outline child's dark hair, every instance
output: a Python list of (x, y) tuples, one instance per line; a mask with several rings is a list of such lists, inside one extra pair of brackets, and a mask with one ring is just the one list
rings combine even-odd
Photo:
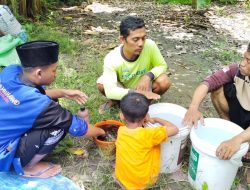
[(250, 52), (250, 43), (249, 43), (247, 48), (247, 52)]
[(132, 92), (134, 93), (129, 93), (122, 98), (120, 103), (120, 107), (123, 114), (126, 120), (133, 123), (142, 120), (146, 115), (148, 113), (150, 101), (143, 95), (138, 93), (136, 93)]
[(138, 17), (132, 16), (128, 16), (126, 17), (121, 21), (120, 28), (120, 35), (124, 37), (125, 38), (127, 38), (129, 35), (130, 30), (134, 31), (135, 30), (139, 28), (141, 28), (145, 27), (145, 25), (144, 20)]

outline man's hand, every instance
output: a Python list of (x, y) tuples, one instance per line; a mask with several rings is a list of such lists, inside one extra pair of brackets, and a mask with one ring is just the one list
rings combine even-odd
[(79, 90), (65, 89), (64, 92), (64, 97), (68, 99), (76, 101), (79, 104), (85, 104), (87, 102), (88, 96), (84, 93)]
[(135, 92), (142, 94), (148, 98), (146, 99), (153, 100), (158, 100), (162, 97), (161, 96), (157, 94), (150, 91), (142, 91), (136, 90)]
[(233, 139), (228, 140), (221, 143), (218, 147), (216, 151), (216, 155), (218, 158), (223, 160), (230, 159), (233, 155), (234, 154), (240, 149), (241, 142), (240, 142), (236, 139), (233, 138)]
[(149, 76), (147, 75), (145, 75), (141, 77), (135, 89), (135, 90), (144, 91), (151, 91), (152, 87), (152, 82)]
[(157, 122), (156, 119), (157, 118), (152, 117), (148, 117), (147, 122), (149, 122), (153, 124), (155, 124)]
[(204, 119), (202, 113), (198, 111), (199, 110), (191, 107), (190, 107), (186, 113), (182, 122), (184, 126), (190, 126), (190, 127), (194, 126), (196, 129), (199, 119), (201, 123), (203, 126), (204, 124)]

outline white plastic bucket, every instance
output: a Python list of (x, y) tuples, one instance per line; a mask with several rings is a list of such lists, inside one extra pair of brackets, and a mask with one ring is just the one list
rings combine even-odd
[(172, 173), (179, 169), (182, 163), (184, 151), (187, 143), (187, 136), (188, 136), (190, 132), (190, 128), (188, 127), (184, 127), (182, 124), (182, 120), (187, 110), (184, 108), (178, 105), (169, 103), (158, 103), (156, 104), (150, 105), (149, 110), (149, 115), (152, 117), (158, 117), (169, 121), (176, 125), (179, 129), (179, 133), (174, 136), (170, 137), (169, 138), (168, 140), (161, 143), (161, 161), (160, 172), (163, 173)]
[(189, 166), (188, 177), (189, 181), (193, 187), (197, 190), (209, 189), (210, 190), (230, 190), (238, 169), (242, 164), (241, 159), (247, 152), (249, 147), (248, 143), (242, 144), (239, 151), (234, 154), (230, 160), (221, 160), (216, 157), (216, 150), (220, 143), (226, 140), (230, 139), (243, 131), (243, 129), (237, 125), (229, 121), (217, 118), (207, 118), (203, 121), (205, 122), (205, 127), (199, 124), (198, 128), (192, 128), (190, 136), (192, 143), (192, 147), (190, 153)]

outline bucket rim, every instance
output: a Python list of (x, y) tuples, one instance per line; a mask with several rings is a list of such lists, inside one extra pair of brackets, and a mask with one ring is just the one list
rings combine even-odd
[(179, 130), (179, 132), (175, 135), (168, 138), (171, 139), (176, 139), (182, 137), (188, 136), (190, 133), (191, 130), (188, 126), (186, 129), (186, 126), (184, 130), (184, 128), (184, 127), (180, 129), (183, 129), (183, 130)]
[[(112, 124), (119, 126), (117, 127), (124, 126), (125, 126), (125, 124), (117, 120), (109, 119), (107, 120), (103, 120), (95, 123), (94, 126), (95, 127), (101, 127), (105, 125)], [(110, 145), (115, 143), (116, 141), (117, 140), (111, 141), (104, 141), (100, 140), (96, 137), (93, 137), (94, 142), (97, 144), (101, 144)]]
[[(187, 111), (187, 109), (177, 104), (164, 102), (160, 102), (160, 103), (151, 104), (149, 107), (149, 111), (148, 112), (150, 116), (152, 116), (156, 115), (160, 113), (168, 114), (172, 114), (183, 119), (185, 114)], [(190, 134), (191, 128), (188, 126), (180, 125), (179, 127), (178, 125), (179, 131), (176, 135), (175, 135), (169, 138), (178, 138), (181, 136), (186, 136)], [(177, 110), (177, 112), (173, 112), (173, 110)], [(155, 127), (157, 126), (156, 124)], [(165, 108), (167, 109), (164, 109)]]
[[(193, 146), (200, 151), (211, 156), (216, 157), (216, 150), (218, 146), (215, 146), (203, 141), (197, 136), (195, 130), (196, 130), (193, 126), (190, 133), (190, 138)], [(238, 130), (236, 135), (237, 135), (243, 131), (244, 131), (241, 127), (234, 123), (230, 121), (219, 118), (205, 118), (204, 121), (204, 123), (217, 120), (217, 121), (222, 122), (222, 121), (231, 125), (237, 130), (234, 131)], [(242, 143), (239, 150), (233, 155), (231, 159), (233, 159), (241, 157), (246, 153), (249, 147), (248, 143), (246, 142), (247, 143)], [(203, 127), (205, 126), (200, 126), (201, 124), (197, 124), (200, 125), (197, 127)], [(214, 128), (216, 127), (214, 127), (208, 126), (206, 127)], [(223, 127), (217, 127), (217, 128), (221, 128)], [(196, 141), (196, 144), (193, 142)], [(198, 144), (199, 144), (199, 146), (195, 145)], [(202, 149), (199, 147), (203, 147)], [(227, 129), (225, 128), (223, 128), (223, 129)], [(228, 131), (230, 130), (225, 130)]]
[(151, 106), (162, 105), (171, 105), (179, 107), (180, 107), (185, 109), (187, 109), (182, 106), (174, 103), (164, 102), (160, 102), (152, 104), (149, 106), (153, 107)]
[(149, 111), (153, 109), (155, 109), (155, 107), (163, 106), (167, 107), (165, 106), (170, 107), (175, 107), (180, 109), (186, 112), (187, 110), (187, 109), (177, 104), (171, 103), (167, 103), (161, 102), (159, 103), (151, 104), (149, 107)]

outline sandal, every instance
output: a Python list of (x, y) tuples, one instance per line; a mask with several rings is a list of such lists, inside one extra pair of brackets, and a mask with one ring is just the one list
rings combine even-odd
[(99, 112), (99, 114), (104, 114), (105, 112), (106, 111), (112, 107), (116, 106), (117, 104), (118, 106), (118, 101), (112, 100), (108, 100), (108, 101), (101, 105), (98, 110)]
[[(249, 163), (250, 163), (250, 152), (248, 151), (245, 156), (242, 157), (242, 162)], [(249, 173), (250, 175), (250, 172)]]
[(250, 184), (250, 169), (248, 167), (246, 174), (247, 180), (247, 184)]
[[(59, 165), (55, 165), (49, 162), (50, 163), (46, 163), (44, 162), (42, 163), (37, 163), (40, 164), (48, 164), (47, 167), (46, 167), (40, 171), (39, 171), (35, 173), (31, 173), (27, 172), (26, 174), (22, 175), (23, 177), (34, 178), (48, 178), (56, 175), (60, 173), (61, 173), (61, 166)], [(54, 170), (52, 174), (50, 171), (50, 170)]]

